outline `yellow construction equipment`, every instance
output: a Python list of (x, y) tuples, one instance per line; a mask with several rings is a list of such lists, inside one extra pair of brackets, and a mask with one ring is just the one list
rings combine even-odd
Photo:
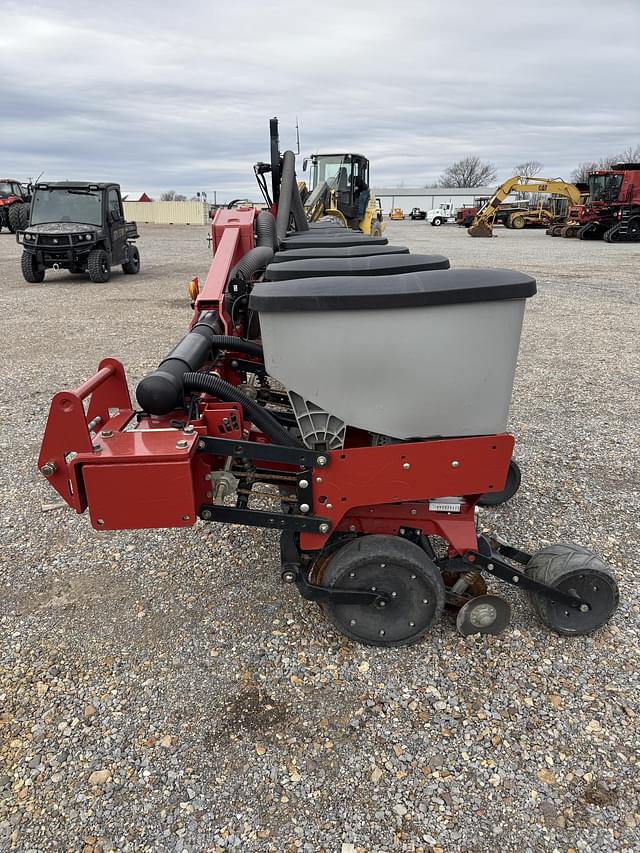
[[(492, 227), (500, 205), (509, 194), (513, 192), (526, 193), (524, 192), (541, 193), (567, 198), (571, 205), (580, 203), (581, 193), (576, 186), (559, 179), (519, 176), (513, 176), (507, 180), (498, 188), (494, 194), (478, 212), (467, 230), (469, 235), (473, 237), (491, 237), (493, 233)], [(527, 224), (526, 213), (520, 211), (510, 216), (510, 226), (516, 228), (523, 227)], [(515, 219), (519, 215), (521, 219)]]
[(389, 215), (390, 220), (404, 220), (405, 216), (404, 211), (400, 208), (392, 208)]
[(312, 222), (324, 217), (332, 217), (346, 227), (371, 236), (381, 236), (383, 229), (379, 216), (379, 210), (376, 199), (370, 192), (369, 179), (369, 160), (362, 155), (350, 153), (314, 154), (303, 162), (303, 172), (311, 162), (311, 175), (308, 193), (303, 185), (301, 191), (308, 220)]

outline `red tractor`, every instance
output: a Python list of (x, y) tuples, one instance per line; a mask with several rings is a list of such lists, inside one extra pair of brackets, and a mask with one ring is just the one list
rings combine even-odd
[(257, 164), (256, 172), (268, 209), (218, 209), (212, 224), (213, 261), (201, 290), (193, 289), (194, 312), (188, 331), (157, 367), (139, 382), (133, 404), (122, 364), (112, 357), (101, 360), (97, 373), (74, 390), (58, 392), (53, 398), (38, 463), (44, 478), (77, 513), (87, 509), (96, 531), (141, 528), (189, 528), (199, 521), (262, 527), (280, 532), (281, 581), (296, 586), (303, 598), (319, 603), (334, 626), (355, 641), (378, 646), (405, 646), (423, 638), (440, 617), (445, 605), (457, 609), (457, 626), (462, 635), (503, 632), (510, 620), (509, 601), (487, 590), (486, 579), (527, 592), (542, 623), (568, 637), (590, 633), (609, 621), (619, 603), (616, 581), (598, 557), (576, 544), (550, 545), (532, 555), (482, 534), (477, 523), (477, 505), (507, 501), (520, 484), (512, 456), (514, 438), (505, 431), (526, 301), (537, 292), (533, 278), (510, 270), (451, 269), (443, 255), (411, 255), (407, 248), (336, 225), (332, 218), (309, 223), (297, 186), (294, 152), (279, 153), (276, 120), (272, 120), (271, 162)]
[(24, 186), (21, 182), (15, 179), (6, 178), (0, 180), (0, 232), (3, 227), (14, 233), (19, 230), (23, 230), (28, 226), (31, 196), (29, 188)]
[(562, 236), (575, 236), (583, 240), (593, 240), (602, 239), (610, 243), (640, 241), (640, 163), (620, 163), (607, 170), (598, 170), (589, 174), (589, 200), (585, 205), (570, 209), (570, 218), (575, 217)]

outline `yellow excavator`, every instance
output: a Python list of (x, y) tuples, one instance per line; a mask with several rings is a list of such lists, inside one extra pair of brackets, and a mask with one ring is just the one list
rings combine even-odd
[(370, 193), (369, 180), (369, 160), (362, 155), (350, 153), (315, 154), (303, 161), (303, 172), (311, 165), (311, 173), (308, 190), (304, 183), (299, 185), (308, 221), (314, 222), (323, 217), (332, 217), (346, 227), (371, 236), (381, 236), (383, 229), (380, 219), (381, 215), (374, 196)]
[[(556, 179), (520, 176), (513, 176), (505, 181), (478, 212), (467, 230), (469, 235), (473, 237), (491, 237), (493, 233), (493, 224), (500, 205), (509, 194), (513, 192), (525, 193), (526, 192), (547, 194), (568, 199), (570, 205), (579, 204), (581, 197), (581, 192), (575, 185)], [(511, 227), (524, 227), (526, 223), (526, 212), (519, 211), (521, 222), (511, 217)]]

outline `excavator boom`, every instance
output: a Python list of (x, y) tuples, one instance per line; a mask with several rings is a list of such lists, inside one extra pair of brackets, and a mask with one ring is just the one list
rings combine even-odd
[(517, 176), (513, 176), (500, 185), (494, 194), (478, 212), (468, 230), (468, 234), (473, 237), (491, 237), (494, 218), (500, 206), (506, 197), (512, 192), (526, 192), (543, 193), (563, 196), (569, 199), (570, 204), (579, 204), (581, 196), (580, 191), (575, 185), (556, 179)]

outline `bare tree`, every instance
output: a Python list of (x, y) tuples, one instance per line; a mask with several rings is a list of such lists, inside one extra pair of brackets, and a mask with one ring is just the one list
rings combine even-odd
[(174, 190), (162, 192), (160, 199), (162, 201), (186, 201), (186, 196), (178, 193)]
[(514, 167), (514, 173), (519, 176), (534, 177), (539, 174), (543, 167), (543, 164), (535, 160), (529, 160), (531, 161), (526, 161), (519, 164)]
[(629, 146), (615, 158), (615, 162), (626, 163), (635, 163), (640, 162), (640, 144), (633, 147)]
[(610, 169), (620, 159), (616, 156), (608, 156), (606, 157), (601, 157), (599, 161), (588, 161), (580, 163), (576, 169), (572, 173), (571, 178), (574, 183), (587, 183), (590, 172), (602, 169)]
[(478, 156), (471, 156), (455, 162), (446, 168), (440, 177), (438, 183), (442, 187), (476, 187), (486, 185), (495, 181), (497, 173), (493, 164), (481, 161)]

